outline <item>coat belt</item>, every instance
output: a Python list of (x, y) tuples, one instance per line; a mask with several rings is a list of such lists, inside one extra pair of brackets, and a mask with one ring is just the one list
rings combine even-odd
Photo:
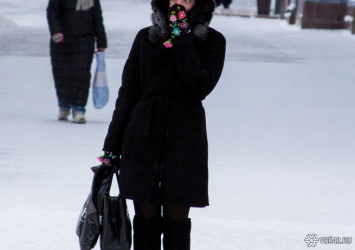
[(158, 96), (148, 98), (140, 98), (139, 101), (149, 102), (149, 108), (146, 114), (145, 119), (144, 135), (149, 136), (147, 135), (155, 134), (162, 130), (162, 129), (166, 130), (169, 122), (170, 118), (171, 109), (176, 105), (182, 105), (186, 104), (195, 105), (202, 105), (201, 100), (191, 100), (173, 99), (165, 98)]

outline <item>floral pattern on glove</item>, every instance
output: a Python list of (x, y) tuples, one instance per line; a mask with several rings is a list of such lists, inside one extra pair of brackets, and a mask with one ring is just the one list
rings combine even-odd
[(104, 154), (96, 158), (100, 161), (98, 162), (100, 162), (108, 166), (112, 166), (112, 165), (114, 161), (117, 157), (112, 152), (106, 151), (105, 150)]
[(171, 43), (171, 39), (167, 40), (167, 41), (163, 43), (166, 48), (170, 48), (174, 45)]
[(170, 35), (170, 39), (169, 39), (162, 44), (167, 48), (171, 48), (174, 46), (173, 45), (172, 41), (177, 37), (186, 34), (190, 33), (191, 31), (189, 27), (187, 16), (184, 7), (180, 5), (176, 4), (170, 8), (169, 15), (169, 26), (171, 34)]
[(181, 20), (185, 19), (186, 15), (185, 11), (180, 11), (178, 14), (179, 19)]

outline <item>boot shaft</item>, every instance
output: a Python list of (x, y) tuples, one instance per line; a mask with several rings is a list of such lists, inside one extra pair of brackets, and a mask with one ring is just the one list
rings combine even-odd
[(191, 225), (191, 221), (188, 217), (188, 219), (180, 220), (164, 220), (163, 223), (163, 242), (164, 250), (190, 250), (190, 239)]
[(161, 250), (161, 243), (162, 223), (162, 219), (161, 217), (149, 219), (140, 217), (136, 215), (133, 220), (133, 227), (134, 233), (133, 238), (134, 246), (134, 250)]

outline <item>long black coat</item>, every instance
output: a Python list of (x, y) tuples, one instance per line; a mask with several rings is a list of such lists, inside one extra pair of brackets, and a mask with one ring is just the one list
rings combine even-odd
[(107, 48), (107, 42), (106, 35), (103, 23), (102, 12), (99, 0), (94, 0), (94, 6), (86, 11), (76, 11), (76, 0), (49, 0), (47, 11), (47, 18), (51, 35), (58, 33), (63, 33), (65, 39), (64, 43), (54, 43), (51, 39), (50, 46), (50, 51), (52, 67), (58, 99), (64, 105), (70, 105), (85, 106), (87, 102), (88, 93), (90, 85), (90, 69), (95, 48), (95, 40), (96, 38), (97, 48)]
[(114, 152), (121, 155), (120, 187), (121, 195), (127, 198), (146, 203), (165, 205), (184, 205), (200, 207), (208, 205), (208, 151), (205, 112), (201, 102), (216, 86), (223, 68), (226, 42), (222, 34), (211, 28), (206, 29), (207, 34), (203, 40), (198, 42), (191, 33), (174, 41), (173, 49), (166, 49), (161, 41), (153, 38), (154, 26), (142, 29), (136, 36), (122, 75), (122, 82), (113, 115), (104, 144), (103, 150)]

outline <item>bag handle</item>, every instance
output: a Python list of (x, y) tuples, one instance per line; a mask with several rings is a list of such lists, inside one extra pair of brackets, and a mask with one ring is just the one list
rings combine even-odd
[(119, 175), (118, 173), (119, 169), (117, 165), (113, 165), (115, 166), (112, 166), (112, 168), (110, 176), (110, 181), (107, 189), (105, 195), (110, 195), (111, 185), (112, 187), (113, 178), (114, 174), (116, 176), (117, 184), (118, 186), (119, 182)]

